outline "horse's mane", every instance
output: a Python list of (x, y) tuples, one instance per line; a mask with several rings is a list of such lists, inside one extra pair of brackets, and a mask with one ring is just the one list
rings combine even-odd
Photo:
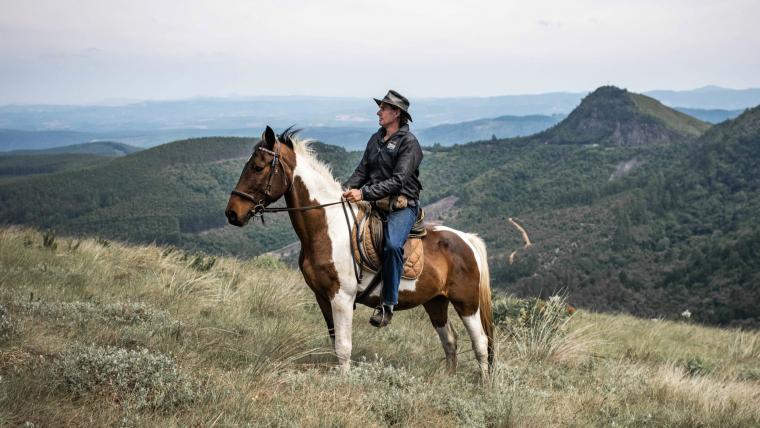
[(309, 139), (302, 139), (297, 135), (302, 129), (293, 129), (294, 127), (290, 126), (278, 136), (280, 142), (291, 146), (296, 154), (298, 163), (306, 162), (315, 172), (330, 183), (334, 183), (336, 187), (341, 188), (341, 185), (334, 177), (329, 166), (325, 163), (318, 159), (315, 151), (311, 145), (317, 140)]

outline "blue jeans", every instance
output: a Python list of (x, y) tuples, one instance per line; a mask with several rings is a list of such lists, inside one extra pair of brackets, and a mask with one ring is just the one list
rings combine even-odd
[(394, 305), (398, 304), (398, 293), (401, 276), (403, 272), (403, 260), (404, 252), (403, 248), (409, 233), (416, 220), (418, 211), (418, 206), (410, 207), (412, 206), (387, 214), (387, 220), (384, 224), (384, 245), (382, 259), (383, 299), (383, 303), (387, 305)]

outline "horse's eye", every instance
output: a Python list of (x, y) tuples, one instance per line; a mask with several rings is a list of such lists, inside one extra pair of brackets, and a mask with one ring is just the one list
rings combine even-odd
[(262, 166), (258, 166), (254, 164), (250, 165), (255, 172), (260, 172), (264, 170), (264, 167)]

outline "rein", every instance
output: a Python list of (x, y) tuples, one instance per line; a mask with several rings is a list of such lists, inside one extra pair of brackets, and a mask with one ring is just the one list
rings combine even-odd
[(276, 207), (274, 208), (264, 207), (264, 199), (258, 200), (252, 195), (234, 189), (231, 193), (232, 194), (248, 200), (255, 204), (251, 211), (252, 216), (261, 218), (263, 225), (264, 223), (263, 213), (270, 213), (284, 212), (297, 211), (305, 211), (313, 209), (316, 209), (348, 202), (344, 199), (334, 202), (322, 204), (291, 208), (287, 207)]

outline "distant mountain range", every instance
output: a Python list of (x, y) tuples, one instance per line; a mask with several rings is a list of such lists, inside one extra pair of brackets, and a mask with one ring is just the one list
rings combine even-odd
[(35, 150), (17, 150), (5, 152), (0, 152), (0, 156), (17, 155), (45, 155), (68, 154), (81, 154), (112, 157), (124, 156), (142, 150), (141, 148), (118, 142), (105, 141), (99, 142), (84, 143), (62, 146), (57, 146), (52, 148)]
[(743, 110), (760, 104), (760, 88), (740, 89), (729, 89), (711, 85), (691, 90), (685, 91), (657, 90), (644, 92), (645, 95), (655, 98), (667, 105), (687, 108), (708, 109), (733, 110)]
[[(94, 141), (117, 141), (141, 147), (148, 147), (184, 138), (219, 136), (256, 137), (266, 125), (281, 128), (295, 124), (324, 142), (354, 148), (366, 143), (366, 132), (377, 128), (376, 107), (372, 99), (325, 97), (282, 96), (277, 97), (200, 98), (185, 100), (147, 102), (110, 106), (83, 106), (13, 105), (0, 108), (0, 151), (43, 148)], [(505, 125), (504, 116), (543, 116), (566, 115), (575, 108), (586, 92), (556, 92), (546, 94), (458, 98), (419, 98), (412, 101), (413, 128), (421, 134), (429, 128), (445, 126), (428, 132), (431, 137), (430, 145), (438, 142), (443, 145), (477, 140), (495, 135), (502, 138), (528, 134), (553, 120), (543, 118), (528, 127), (529, 118), (517, 119), (522, 124)], [(735, 90), (716, 87), (706, 87), (688, 91), (651, 91), (643, 94), (652, 96), (668, 106), (689, 109), (686, 113), (713, 123), (736, 116), (744, 109), (760, 103), (760, 89)], [(492, 132), (484, 131), (473, 138), (468, 132), (446, 126), (481, 120), (491, 121)], [(43, 133), (27, 134), (23, 131), (39, 131)]]
[(714, 124), (737, 117), (746, 109), (729, 110), (713, 109), (703, 109), (680, 107), (675, 107), (676, 110), (706, 122)]
[(39, 150), (24, 150), (4, 152), (0, 152), (0, 182), (15, 182), (20, 178), (34, 175), (59, 173), (65, 171), (78, 171), (106, 163), (110, 158), (124, 156), (134, 153), (143, 149), (116, 142), (96, 142), (71, 145)]
[(517, 116), (503, 116), (453, 124), (440, 125), (416, 131), (415, 134), (424, 145), (432, 145), (439, 144), (445, 146), (495, 138), (508, 138), (532, 135), (554, 125), (564, 118), (564, 115), (555, 114), (551, 116), (541, 115)]

